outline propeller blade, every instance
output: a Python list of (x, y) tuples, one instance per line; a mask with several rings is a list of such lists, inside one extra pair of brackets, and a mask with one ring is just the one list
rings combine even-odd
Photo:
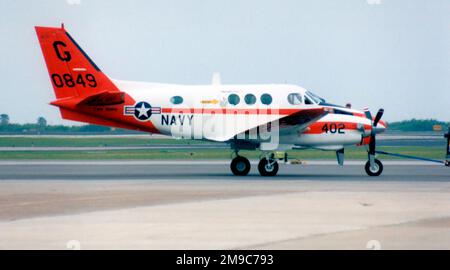
[(364, 111), (366, 118), (367, 118), (372, 121), (372, 118), (371, 113), (368, 108), (365, 108)]
[(376, 127), (382, 116), (384, 112), (384, 109), (381, 108), (377, 113), (374, 120), (373, 125)]

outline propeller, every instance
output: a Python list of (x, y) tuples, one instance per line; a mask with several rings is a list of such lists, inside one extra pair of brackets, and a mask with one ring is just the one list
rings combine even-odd
[(380, 108), (377, 113), (374, 119), (373, 120), (371, 112), (367, 109), (364, 110), (365, 115), (372, 123), (372, 127), (370, 135), (369, 150), (369, 155), (375, 155), (376, 141), (376, 133), (378, 133), (377, 126), (383, 115), (384, 111), (384, 109)]

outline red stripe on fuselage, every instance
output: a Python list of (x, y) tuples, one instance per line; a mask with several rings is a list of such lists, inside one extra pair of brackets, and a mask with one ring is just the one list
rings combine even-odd
[(203, 114), (259, 114), (264, 114), (285, 115), (289, 115), (304, 110), (309, 110), (307, 109), (276, 109), (270, 108), (264, 109), (258, 108), (260, 109), (256, 109), (224, 108), (162, 108), (162, 113), (180, 113)]
[(357, 146), (368, 145), (370, 142), (370, 136), (366, 136), (368, 137), (363, 137), (360, 143), (358, 144), (357, 145)]
[[(344, 122), (334, 121), (332, 122), (316, 122), (309, 125), (306, 131), (301, 134), (319, 134), (326, 133), (324, 126), (326, 125), (328, 130), (330, 130), (330, 125), (333, 125), (333, 129), (335, 128), (338, 133), (340, 128), (343, 132), (350, 130), (358, 130), (357, 125), (358, 127), (358, 123), (352, 122)], [(364, 129), (366, 130), (370, 130), (370, 125), (364, 125)], [(331, 132), (334, 133), (336, 132)]]

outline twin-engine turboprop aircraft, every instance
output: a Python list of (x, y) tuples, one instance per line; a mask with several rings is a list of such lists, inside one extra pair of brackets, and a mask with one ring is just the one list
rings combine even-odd
[(375, 158), (376, 135), (386, 129), (386, 123), (381, 120), (383, 109), (379, 110), (374, 118), (368, 110), (364, 112), (327, 103), (324, 99), (299, 86), (283, 84), (253, 85), (222, 85), (217, 82), (210, 85), (182, 85), (134, 82), (114, 80), (107, 77), (80, 47), (63, 27), (59, 28), (45, 27), (35, 27), (57, 100), (50, 103), (59, 108), (63, 119), (167, 135), (185, 139), (204, 140), (229, 143), (235, 155), (230, 166), (234, 175), (248, 175), (251, 166), (249, 160), (238, 153), (242, 149), (260, 149), (262, 153), (258, 168), (261, 176), (275, 176), (279, 170), (277, 160), (287, 160), (286, 150), (296, 148), (311, 148), (335, 151), (340, 165), (344, 163), (344, 147), (351, 145), (367, 146), (368, 152), (368, 160), (364, 168), (369, 176), (378, 176), (383, 172), (382, 162)]

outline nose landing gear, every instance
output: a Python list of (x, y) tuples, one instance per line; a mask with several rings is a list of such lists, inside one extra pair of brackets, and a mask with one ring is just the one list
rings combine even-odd
[(371, 176), (380, 176), (383, 171), (383, 165), (381, 161), (377, 159), (373, 158), (373, 164), (370, 163), (372, 163), (370, 160), (366, 162), (365, 166), (365, 170), (368, 175)]
[(383, 171), (383, 166), (380, 160), (379, 160), (375, 158), (376, 148), (376, 142), (377, 126), (384, 112), (384, 110), (383, 109), (379, 109), (374, 119), (372, 121), (372, 116), (369, 110), (367, 108), (365, 111), (366, 118), (370, 120), (372, 122), (372, 126), (370, 135), (370, 139), (368, 149), (368, 160), (365, 165), (365, 169), (366, 173), (370, 176), (380, 176)]

